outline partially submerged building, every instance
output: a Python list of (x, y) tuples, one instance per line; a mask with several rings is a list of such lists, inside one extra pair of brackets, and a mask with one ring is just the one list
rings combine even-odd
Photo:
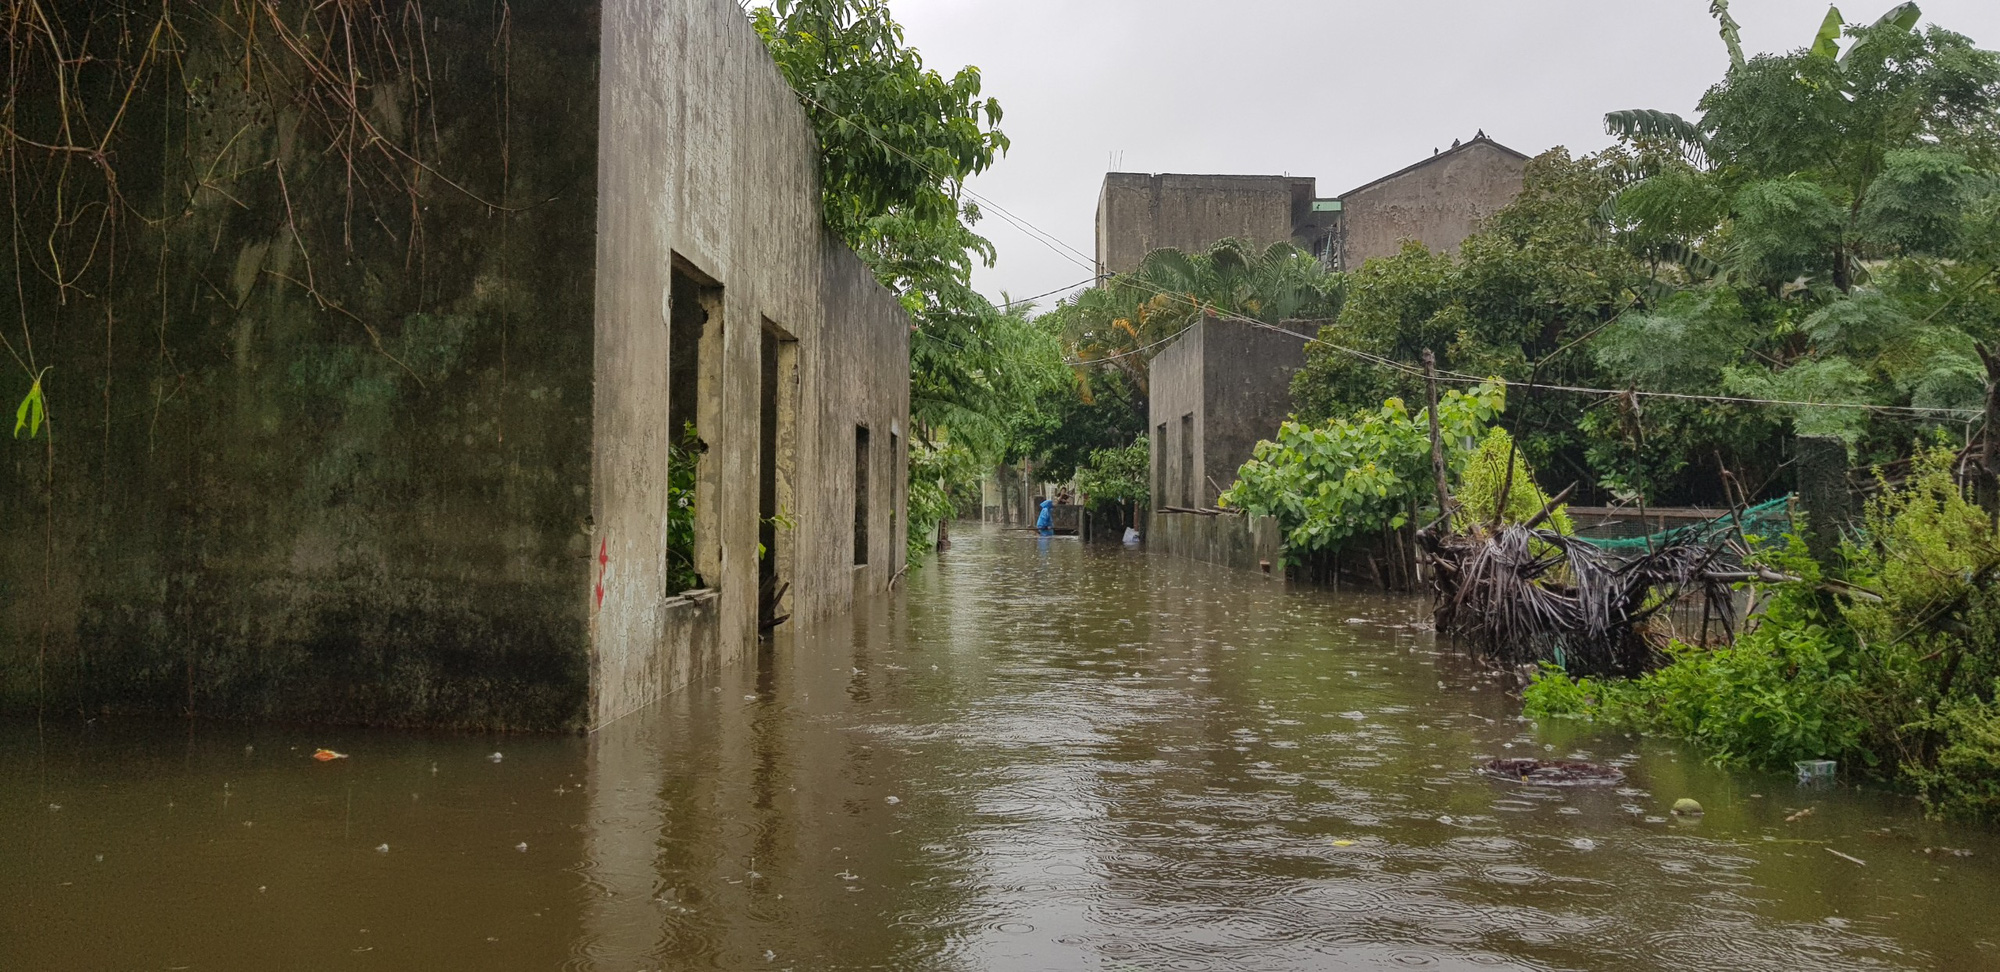
[[(1100, 274), (1130, 273), (1156, 248), (1202, 251), (1225, 238), (1241, 238), (1257, 243), (1294, 242), (1334, 269), (1356, 269), (1370, 259), (1392, 256), (1411, 240), (1433, 250), (1454, 250), (1489, 216), (1516, 198), (1522, 187), (1527, 157), (1479, 133), (1473, 139), (1336, 197), (1320, 198), (1310, 177), (1107, 173), (1097, 213), (1097, 261)], [(1149, 361), (1152, 516), (1148, 543), (1158, 552), (1266, 572), (1278, 557), (1280, 537), (1272, 520), (1214, 514), (1217, 497), (1236, 481), (1238, 468), (1252, 457), (1256, 443), (1273, 436), (1291, 411), (1290, 378), (1305, 365), (1304, 346), (1315, 326), (1292, 321), (1279, 329), (1208, 318)]]
[[(53, 439), (13, 442), (0, 475), (0, 519), (13, 539), (0, 559), (0, 711), (138, 711), (242, 719), (545, 730), (599, 727), (755, 650), (762, 627), (819, 623), (886, 589), (902, 566), (910, 324), (895, 297), (822, 226), (815, 133), (739, 6), (728, 0), (453, 0), (384, 6), (394, 31), (364, 32), (352, 77), (367, 77), (358, 102), (315, 87), (318, 68), (289, 57), (346, 8), (297, 2), (261, 32), (232, 30), (227, 14), (179, 22), (179, 53), (139, 90), (163, 117), (121, 134), (118, 189), (134, 217), (73, 287), (14, 265), (46, 380)], [(55, 200), (27, 198), (23, 221), (48, 220)], [(678, 477), (674, 449), (692, 429), (687, 474)]]
[(1238, 468), (1252, 458), (1257, 442), (1271, 437), (1292, 410), (1289, 379), (1305, 365), (1305, 342), (1316, 334), (1317, 326), (1299, 321), (1270, 327), (1210, 317), (1197, 322), (1151, 361), (1149, 410), (1151, 490), (1155, 507), (1210, 508), (1235, 480)]
[(1491, 140), (1482, 131), (1470, 140), (1335, 197), (1318, 197), (1313, 178), (1271, 175), (1210, 175), (1107, 173), (1100, 195), (1096, 224), (1096, 261), (1099, 275), (1131, 272), (1153, 250), (1165, 247), (1201, 252), (1222, 239), (1239, 238), (1261, 243), (1291, 241), (1336, 269), (1358, 268), (1369, 259), (1394, 255), (1406, 240), (1437, 250), (1455, 249), (1486, 218), (1520, 194), (1527, 156)]
[(1272, 328), (1209, 317), (1195, 324), (1151, 361), (1149, 406), (1150, 482), (1154, 508), (1147, 543), (1160, 553), (1255, 570), (1276, 558), (1277, 533), (1273, 522), (1253, 524), (1243, 517), (1213, 515), (1220, 494), (1236, 481), (1238, 469), (1253, 457), (1257, 442), (1272, 437), (1291, 411), (1290, 377), (1305, 365), (1305, 342), (1316, 334), (1317, 326), (1299, 321)]

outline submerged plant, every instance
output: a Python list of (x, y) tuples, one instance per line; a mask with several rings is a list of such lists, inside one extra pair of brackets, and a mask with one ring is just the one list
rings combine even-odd
[(2000, 570), (2000, 538), (1991, 515), (1972, 503), (1953, 478), (1953, 454), (1938, 450), (1918, 456), (1904, 484), (1883, 483), (1846, 552), (1844, 580), (1825, 580), (1796, 536), (1758, 555), (1774, 575), (1792, 578), (1776, 584), (1767, 607), (1733, 644), (1718, 649), (1672, 643), (1660, 668), (1628, 681), (1576, 679), (1545, 669), (1523, 693), (1529, 716), (1583, 717), (1611, 726), (1688, 739), (1718, 761), (1781, 769), (1806, 759), (1837, 758), (1848, 773), (1914, 788), (1933, 815), (2000, 823), (2000, 598), (1994, 589)]

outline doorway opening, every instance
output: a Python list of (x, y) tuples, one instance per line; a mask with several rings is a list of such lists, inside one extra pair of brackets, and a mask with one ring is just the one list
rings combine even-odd
[(767, 319), (760, 334), (759, 565), (759, 632), (769, 632), (790, 617), (788, 597), (794, 557), (793, 489), (795, 466), (798, 343), (795, 338)]
[(1196, 506), (1193, 498), (1196, 494), (1193, 447), (1194, 443), (1194, 425), (1192, 412), (1183, 415), (1180, 422), (1180, 505), (1186, 509)]
[(858, 567), (869, 563), (870, 470), (870, 434), (867, 425), (857, 425), (855, 431), (855, 487), (853, 563)]

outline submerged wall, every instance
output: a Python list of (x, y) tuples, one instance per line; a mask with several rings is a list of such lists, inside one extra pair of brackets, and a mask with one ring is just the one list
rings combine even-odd
[[(220, 718), (537, 728), (575, 725), (587, 691), (586, 604), (580, 566), (587, 554), (597, 24), (589, 9), (553, 0), (430, 0), (421, 7), (387, 4), (397, 31), (358, 40), (360, 111), (346, 112), (332, 86), (315, 85), (285, 45), (292, 42), (346, 65), (307, 24), (334, 24), (344, 7), (285, 2), (283, 29), (263, 19), (246, 47), (242, 8), (194, 17), (175, 4), (176, 56), (154, 59), (112, 144), (119, 207), (99, 226), (106, 189), (90, 168), (72, 169), (66, 200), (54, 195), (56, 170), (27, 154), (19, 232), (58, 250), (76, 283), (64, 289), (33, 255), (4, 270), (25, 291), (24, 319), (47, 384), (52, 438), (8, 441), (0, 475), (0, 518), (10, 539), (0, 556), (0, 710), (183, 712)], [(105, 5), (86, 0), (54, 7), (78, 39)], [(58, 120), (33, 114), (49, 92), (30, 90), (21, 130), (48, 133)], [(81, 94), (104, 120), (122, 91), (103, 84)], [(17, 401), (28, 380), (9, 373), (0, 389)], [(50, 234), (54, 221), (81, 216), (81, 232)]]
[[(1236, 478), (1240, 465), (1252, 458), (1257, 442), (1274, 437), (1291, 410), (1290, 379), (1304, 364), (1304, 339), (1293, 334), (1234, 321), (1205, 319), (1149, 362), (1150, 462), (1155, 507), (1211, 507)], [(1307, 335), (1317, 333), (1314, 325), (1291, 322), (1282, 330)]]
[(1144, 537), (1148, 549), (1155, 553), (1264, 574), (1281, 580), (1286, 576), (1281, 564), (1282, 535), (1276, 518), (1233, 514), (1214, 515), (1156, 512), (1151, 517), (1151, 532)]
[[(606, 0), (603, 32), (601, 202), (599, 208), (594, 479), (592, 551), (601, 559), (591, 616), (595, 685), (589, 723), (598, 726), (645, 705), (712, 667), (739, 662), (755, 648), (759, 616), (760, 455), (766, 423), (764, 355), (781, 346), (791, 361), (776, 372), (777, 469), (784, 470), (776, 509), (790, 524), (768, 534), (785, 596), (775, 611), (797, 625), (847, 611), (855, 594), (883, 591), (901, 564), (901, 505), (908, 398), (908, 321), (895, 299), (823, 228), (816, 178), (817, 142), (796, 99), (738, 6), (728, 0)], [(665, 376), (676, 353), (669, 331), (676, 277), (699, 284), (706, 303), (697, 424), (707, 450), (700, 459), (695, 554), (704, 583), (716, 593), (714, 639), (676, 638), (666, 562), (666, 450), (673, 404)], [(867, 428), (865, 531), (858, 529), (860, 429)], [(866, 557), (856, 555), (856, 533), (866, 533)]]
[[(336, 38), (357, 6), (294, 1), (274, 23), (249, 4), (199, 18), (167, 9), (175, 48), (137, 87), (115, 144), (117, 206), (88, 208), (107, 186), (74, 176), (59, 200), (47, 158), (24, 182), (21, 235), (48, 245), (7, 267), (49, 395), (52, 437), (8, 442), (0, 483), (0, 712), (138, 711), (226, 718), (509, 729), (578, 729), (602, 724), (753, 650), (763, 575), (775, 572), (785, 592), (764, 613), (801, 623), (846, 611), (856, 593), (882, 592), (900, 568), (909, 326), (897, 302), (820, 225), (813, 135), (739, 6), (723, 0), (581, 4), (549, 0), (388, 0), (368, 7), (352, 61)], [(666, 445), (682, 417), (700, 427), (694, 591), (668, 589)], [(129, 15), (106, 0), (59, 5), (77, 37)], [(18, 127), (30, 137), (61, 131), (31, 79)], [(680, 371), (672, 331), (707, 318), (694, 371)], [(102, 83), (82, 93), (107, 118), (122, 90)], [(0, 383), (16, 401), (29, 384), (26, 369)]]

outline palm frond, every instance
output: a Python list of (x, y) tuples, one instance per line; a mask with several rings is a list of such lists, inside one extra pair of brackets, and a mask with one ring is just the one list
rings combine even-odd
[(1630, 109), (1606, 113), (1605, 126), (1608, 134), (1626, 141), (1663, 143), (1677, 148), (1690, 164), (1706, 169), (1709, 159), (1710, 139), (1700, 124), (1688, 120), (1677, 114), (1655, 109)]

